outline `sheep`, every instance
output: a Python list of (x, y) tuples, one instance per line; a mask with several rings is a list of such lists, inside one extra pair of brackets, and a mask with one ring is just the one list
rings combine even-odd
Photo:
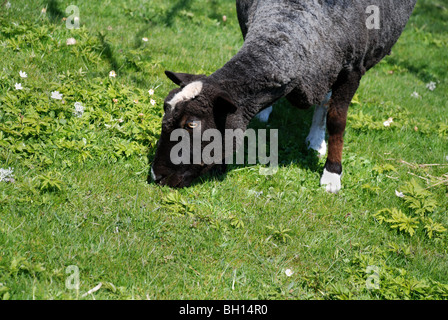
[[(358, 88), (363, 75), (390, 53), (406, 25), (417, 0), (236, 0), (237, 14), (244, 40), (244, 44), (237, 54), (221, 68), (208, 76), (166, 71), (166, 75), (179, 87), (172, 90), (165, 99), (161, 133), (148, 179), (160, 184), (175, 187), (190, 186), (194, 179), (210, 170), (213, 166), (221, 163), (186, 163), (175, 164), (170, 160), (171, 151), (176, 142), (171, 140), (171, 132), (182, 127), (190, 136), (199, 130), (216, 129), (223, 133), (224, 138), (228, 130), (239, 130), (244, 132), (253, 117), (283, 97), (296, 107), (305, 109), (316, 105), (312, 126), (307, 141), (310, 147), (318, 151), (321, 157), (328, 153), (320, 183), (328, 192), (337, 193), (341, 189), (343, 138), (349, 105)], [(230, 149), (225, 150), (223, 157), (235, 151), (241, 141), (241, 136)], [(324, 138), (328, 130), (328, 148)], [(202, 142), (203, 149), (207, 142)]]

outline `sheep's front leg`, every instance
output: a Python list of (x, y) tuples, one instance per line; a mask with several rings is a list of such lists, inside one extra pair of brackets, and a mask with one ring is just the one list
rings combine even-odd
[(307, 145), (308, 143), (308, 148), (317, 151), (319, 158), (324, 157), (327, 151), (327, 145), (325, 140), (326, 128), (326, 124), (327, 114), (329, 106), (329, 102), (331, 97), (331, 92), (327, 94), (327, 95), (324, 101), (320, 105), (316, 105), (314, 112), (311, 128), (309, 134), (306, 139)]
[(338, 193), (341, 188), (342, 165), (343, 137), (346, 125), (347, 113), (349, 105), (355, 93), (358, 88), (361, 77), (361, 73), (355, 72), (341, 74), (332, 89), (333, 90), (327, 117), (327, 129), (329, 134), (328, 147), (328, 154), (323, 174), (320, 182), (322, 186), (325, 186), (327, 191), (333, 193)]

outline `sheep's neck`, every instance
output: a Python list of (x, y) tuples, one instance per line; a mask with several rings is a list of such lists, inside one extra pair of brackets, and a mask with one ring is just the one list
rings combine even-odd
[(239, 110), (238, 114), (241, 118), (245, 128), (251, 120), (259, 111), (271, 105), (279, 99), (289, 93), (294, 87), (290, 76), (284, 72), (274, 63), (266, 63), (266, 58), (258, 57), (252, 54), (250, 46), (244, 46), (240, 52), (221, 68), (209, 77), (210, 81), (214, 83), (230, 95)]

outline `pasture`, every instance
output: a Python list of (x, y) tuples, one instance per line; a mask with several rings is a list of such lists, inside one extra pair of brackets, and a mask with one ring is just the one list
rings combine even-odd
[[(177, 190), (146, 182), (161, 127), (164, 98), (174, 86), (163, 71), (211, 74), (226, 63), (243, 44), (233, 0), (128, 0), (124, 1), (10, 0), (0, 4), (0, 299), (299, 299), (448, 299), (448, 7), (445, 0), (419, 0), (416, 9), (392, 54), (367, 73), (351, 105), (345, 138), (343, 188), (337, 195), (327, 193), (318, 183), (325, 162), (305, 145), (313, 110), (296, 110), (285, 100), (278, 101), (267, 125), (253, 120), (251, 129), (279, 129), (279, 171), (271, 176), (259, 175), (260, 165), (230, 165), (225, 175), (209, 175), (198, 180), (191, 187)], [(65, 9), (73, 4), (79, 8), (79, 29), (68, 29), (67, 22), (76, 22)]]

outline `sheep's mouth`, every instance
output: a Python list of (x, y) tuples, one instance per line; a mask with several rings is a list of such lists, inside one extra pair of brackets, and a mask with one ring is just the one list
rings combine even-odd
[(178, 175), (172, 174), (168, 176), (161, 179), (157, 181), (154, 181), (158, 184), (164, 186), (164, 185), (168, 186), (172, 188), (181, 188), (185, 186), (184, 180), (182, 176), (183, 175)]
[(224, 173), (226, 169), (226, 165), (201, 165), (200, 170), (188, 171), (182, 173), (178, 173), (174, 172), (164, 176), (158, 177), (152, 175), (152, 180), (157, 184), (163, 186), (168, 186), (172, 188), (182, 188), (191, 186), (194, 180), (200, 177), (209, 173), (212, 174), (220, 174)]
[(186, 172), (187, 173), (179, 174), (173, 173), (162, 178), (158, 180), (154, 180), (155, 183), (162, 186), (168, 186), (172, 188), (180, 188), (189, 187), (192, 183), (195, 178), (199, 176), (200, 175), (193, 175)]

